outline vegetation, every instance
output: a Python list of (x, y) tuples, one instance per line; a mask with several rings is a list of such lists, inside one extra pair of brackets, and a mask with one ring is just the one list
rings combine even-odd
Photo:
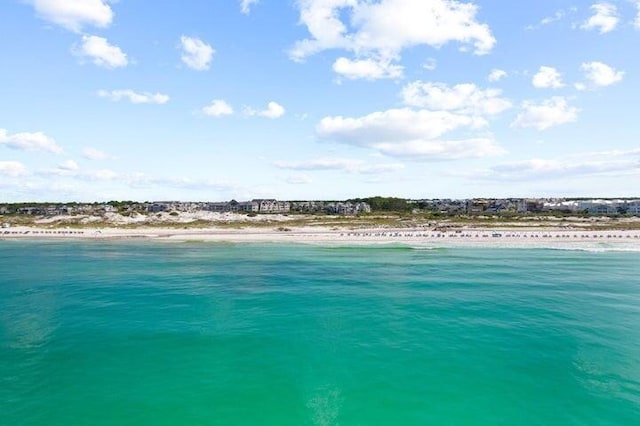
[(411, 211), (412, 207), (405, 198), (387, 197), (376, 196), (374, 197), (348, 200), (348, 201), (357, 203), (362, 202), (368, 203), (370, 205), (372, 212), (395, 212), (399, 213)]

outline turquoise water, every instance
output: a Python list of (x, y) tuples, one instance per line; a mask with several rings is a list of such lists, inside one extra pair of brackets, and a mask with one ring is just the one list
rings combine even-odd
[(0, 241), (0, 425), (399, 425), (637, 425), (640, 421), (640, 252), (590, 252), (531, 249), (413, 249), (406, 247), (341, 248), (283, 245), (231, 245), (200, 243), (119, 242), (115, 243)]

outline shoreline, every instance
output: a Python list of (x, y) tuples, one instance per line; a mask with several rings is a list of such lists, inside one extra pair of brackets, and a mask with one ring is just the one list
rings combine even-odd
[(22, 226), (0, 229), (0, 240), (90, 240), (94, 241), (143, 240), (185, 242), (193, 241), (239, 243), (285, 243), (327, 245), (331, 246), (400, 244), (423, 247), (447, 247), (562, 248), (585, 249), (622, 249), (640, 251), (640, 230), (595, 231), (556, 229), (517, 229), (496, 227), (491, 229), (437, 230), (421, 228), (374, 228), (362, 229), (294, 228), (283, 230), (259, 228), (229, 229), (214, 228), (198, 229), (148, 228), (121, 229), (117, 228), (56, 229)]

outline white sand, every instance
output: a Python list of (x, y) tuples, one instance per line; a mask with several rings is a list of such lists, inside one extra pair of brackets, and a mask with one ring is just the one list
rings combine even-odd
[[(321, 216), (273, 214), (248, 215), (244, 213), (223, 213), (199, 211), (195, 212), (136, 214), (125, 216), (115, 213), (107, 213), (103, 215), (61, 216), (37, 219), (31, 227), (13, 227), (0, 229), (0, 239), (90, 239), (95, 240), (118, 239), (150, 239), (168, 241), (260, 242), (305, 243), (329, 245), (388, 244), (403, 244), (424, 247), (462, 246), (577, 248), (598, 250), (612, 248), (619, 249), (640, 250), (640, 231), (589, 231), (580, 229), (598, 222), (603, 218), (577, 218), (573, 220), (542, 217), (502, 224), (494, 229), (462, 227), (454, 222), (442, 221), (439, 226), (458, 226), (450, 230), (436, 230), (425, 225), (414, 228), (399, 228), (341, 229), (318, 226), (293, 226), (294, 221), (306, 220), (318, 225), (329, 219)], [(64, 223), (79, 223), (91, 228), (79, 229), (61, 229)], [(188, 226), (194, 222), (212, 223), (211, 227), (206, 229)], [(621, 224), (640, 220), (640, 218), (620, 219)], [(228, 225), (237, 225), (239, 229), (229, 229)]]
[(401, 244), (430, 247), (468, 246), (513, 247), (541, 247), (604, 250), (608, 249), (640, 251), (640, 231), (591, 231), (556, 229), (541, 230), (532, 228), (527, 230), (499, 229), (470, 229), (444, 232), (425, 229), (381, 229), (341, 230), (313, 227), (299, 227), (286, 231), (262, 228), (227, 229), (219, 228), (197, 229), (182, 229), (141, 227), (132, 229), (102, 228), (77, 230), (67, 229), (51, 229), (35, 227), (14, 227), (0, 230), (0, 239), (87, 239), (98, 240), (121, 239), (149, 239), (167, 241), (201, 241), (241, 243), (248, 242), (304, 243), (309, 244), (340, 245)]

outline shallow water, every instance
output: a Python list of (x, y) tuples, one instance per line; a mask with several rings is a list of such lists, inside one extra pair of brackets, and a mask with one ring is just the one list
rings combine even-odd
[(404, 247), (326, 247), (295, 245), (123, 242), (70, 242), (0, 241), (0, 425), (130, 424), (147, 425), (240, 424), (309, 425), (354, 424), (523, 425), (637, 425), (640, 414), (640, 253), (529, 249), (452, 248), (421, 250)]

